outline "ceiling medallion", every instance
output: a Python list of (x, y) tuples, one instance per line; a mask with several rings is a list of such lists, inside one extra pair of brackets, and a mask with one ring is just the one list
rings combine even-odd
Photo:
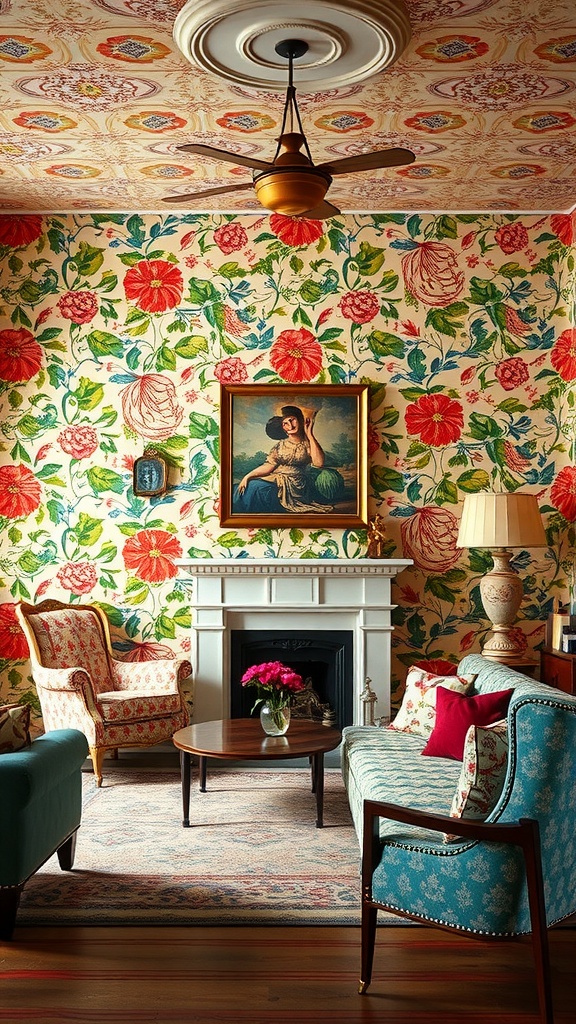
[(402, 54), (411, 37), (410, 20), (403, 0), (289, 0), (189, 0), (175, 17), (174, 40), (187, 59), (201, 68), (234, 84), (278, 91), (285, 78), (285, 63), (276, 50), (277, 44), (287, 38), (299, 38), (308, 44), (307, 52), (296, 63), (299, 91), (313, 91), (363, 81), (387, 68)]

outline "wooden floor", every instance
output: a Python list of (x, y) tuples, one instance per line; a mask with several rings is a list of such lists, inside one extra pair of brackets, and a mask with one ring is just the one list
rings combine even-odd
[[(365, 996), (356, 994), (359, 965), (359, 929), (352, 927), (235, 927), (65, 928), (17, 928), (12, 943), (0, 945), (0, 1024), (59, 1022), (73, 1024), (349, 1024), (538, 1024), (530, 943), (464, 940), (432, 928), (396, 926), (378, 929), (373, 983)], [(550, 932), (556, 1024), (573, 1024), (576, 1020), (575, 968), (576, 929), (559, 928)]]

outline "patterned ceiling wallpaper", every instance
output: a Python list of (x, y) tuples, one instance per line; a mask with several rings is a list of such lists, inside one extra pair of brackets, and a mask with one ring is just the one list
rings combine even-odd
[[(55, 210), (164, 210), (161, 197), (251, 180), (249, 170), (180, 153), (177, 145), (195, 141), (270, 160), (275, 151), (284, 95), (229, 85), (189, 64), (174, 43), (171, 26), (184, 0), (0, 0), (0, 205), (5, 209), (51, 212)], [(408, 47), (395, 65), (367, 82), (299, 96), (303, 120), (315, 162), (395, 145), (413, 149), (418, 159), (409, 167), (337, 177), (330, 190), (330, 201), (347, 211), (569, 211), (574, 207), (576, 30), (576, 6), (569, 0), (406, 0), (414, 33)], [(184, 203), (182, 210), (260, 210), (251, 190)]]
[[(221, 383), (370, 383), (369, 513), (381, 512), (387, 528), (386, 556), (406, 556), (415, 562), (395, 583), (394, 685), (413, 661), (444, 669), (481, 645), (488, 627), (479, 597), (478, 582), (491, 563), (488, 552), (459, 550), (455, 545), (463, 496), (481, 489), (526, 490), (537, 495), (551, 547), (514, 555), (526, 592), (517, 626), (529, 652), (539, 646), (554, 597), (567, 598), (567, 576), (574, 565), (576, 506), (576, 361), (574, 223), (570, 217), (380, 215), (339, 218), (329, 223), (280, 217), (91, 214), (0, 217), (0, 646), (2, 699), (34, 698), (23, 637), (14, 619), (14, 602), (53, 596), (68, 602), (98, 601), (110, 615), (117, 656), (135, 660), (190, 649), (190, 615), (176, 557), (351, 557), (365, 554), (367, 538), (362, 530), (223, 528), (219, 525), (219, 403)], [(155, 498), (136, 497), (131, 484), (134, 459), (154, 449), (170, 463), (168, 492)]]

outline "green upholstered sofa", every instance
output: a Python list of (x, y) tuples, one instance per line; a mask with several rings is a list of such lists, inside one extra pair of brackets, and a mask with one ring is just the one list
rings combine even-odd
[(507, 714), (508, 754), (501, 794), (483, 822), (448, 817), (463, 764), (443, 757), (421, 756), (427, 739), (387, 728), (349, 727), (343, 731), (342, 772), (362, 850), (363, 959), (360, 991), (365, 991), (371, 977), (377, 910), (384, 909), (422, 921), (474, 935), (502, 937), (532, 933), (542, 1021), (552, 1022), (546, 927), (576, 913), (576, 698), (477, 655), (468, 655), (458, 665), (458, 675), (476, 674), (472, 693), (485, 693), (514, 688)]
[(77, 830), (80, 826), (82, 802), (81, 769), (87, 755), (88, 745), (85, 736), (77, 729), (62, 729), (43, 734), (22, 750), (0, 755), (0, 940), (12, 938), (21, 893), (26, 881), (56, 851), (62, 869), (69, 870), (73, 863)]

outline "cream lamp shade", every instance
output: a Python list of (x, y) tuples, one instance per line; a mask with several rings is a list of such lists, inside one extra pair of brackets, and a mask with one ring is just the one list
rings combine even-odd
[(457, 544), (460, 548), (489, 548), (492, 552), (494, 567), (480, 580), (480, 592), (485, 611), (492, 624), (492, 632), (488, 636), (482, 650), (483, 657), (500, 662), (517, 664), (522, 658), (524, 650), (514, 626), (523, 595), (523, 586), (519, 576), (510, 566), (511, 548), (527, 548), (547, 546), (546, 536), (535, 495), (515, 492), (490, 493), (482, 492), (465, 496)]
[(474, 548), (528, 548), (546, 546), (546, 537), (536, 497), (535, 495), (523, 493), (491, 493), (481, 492), (465, 496), (457, 543), (457, 547)]

